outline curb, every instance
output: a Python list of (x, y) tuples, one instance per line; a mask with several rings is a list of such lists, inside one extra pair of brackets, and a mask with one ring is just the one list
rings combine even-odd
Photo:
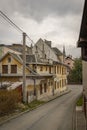
[(23, 112), (18, 113), (18, 114), (11, 117), (8, 117), (8, 119), (4, 119), (6, 120), (0, 122), (0, 126), (10, 121), (11, 120), (21, 116), (24, 114), (36, 109), (43, 105), (47, 104), (48, 103), (53, 100), (55, 100), (55, 99), (67, 94), (71, 92), (71, 90), (66, 91), (65, 93), (61, 93), (61, 94), (53, 98), (48, 100), (48, 101), (43, 104), (39, 105), (34, 108), (33, 107), (30, 111), (29, 109)]

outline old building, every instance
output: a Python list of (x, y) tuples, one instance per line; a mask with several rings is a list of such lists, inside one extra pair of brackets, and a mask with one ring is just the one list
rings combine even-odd
[(78, 47), (81, 47), (82, 60), (83, 70), (83, 91), (84, 105), (84, 109), (86, 116), (87, 119), (87, 1), (85, 0), (83, 13), (81, 26), (79, 38), (78, 43)]
[[(27, 93), (27, 97), (28, 103), (36, 98), (39, 99), (41, 99), (47, 96), (53, 95), (57, 93), (61, 94), (60, 93), (67, 90), (67, 67), (63, 62), (60, 56), (63, 54), (56, 48), (52, 48), (51, 46), (51, 42), (44, 41), (46, 42), (45, 44), (41, 38), (39, 41), (39, 42), (36, 43), (32, 50), (32, 53), (28, 52), (26, 54), (26, 83)], [(14, 53), (15, 48), (11, 47), (13, 48), (9, 47), (11, 48), (7, 50), (9, 51), (3, 55), (0, 60), (0, 71), (1, 77), (0, 79), (2, 87), (5, 82), (8, 83), (10, 83), (9, 87), (12, 88), (12, 86), (16, 86), (14, 88), (17, 86), (11, 84), (17, 83), (15, 84), (19, 83), (18, 82), (22, 84), (23, 80), (23, 57), (21, 51), (15, 50), (19, 53)], [(9, 50), (12, 49), (12, 51)], [(16, 44), (15, 46), (17, 46)]]
[[(26, 55), (26, 80), (27, 94), (30, 102), (32, 99), (33, 101), (34, 95), (37, 96), (37, 100), (38, 99), (42, 97), (47, 93), (48, 94), (52, 94), (52, 90), (51, 87), (52, 89), (53, 79), (53, 74), (49, 73), (49, 68), (53, 65), (49, 64), (39, 63), (36, 64), (36, 59), (34, 55)], [(20, 84), (23, 80), (23, 62), (22, 55), (16, 54), (9, 52), (7, 53), (0, 59), (0, 63), (1, 69), (0, 71), (1, 75), (0, 81), (2, 82), (2, 86), (0, 87), (2, 87), (4, 82), (10, 82), (11, 86), (14, 82), (20, 82)]]
[(68, 66), (69, 66), (71, 70), (74, 68), (74, 60), (70, 54), (69, 56), (65, 57), (65, 59), (64, 63)]
[(67, 85), (67, 68), (68, 66), (62, 61), (64, 61), (64, 57), (62, 52), (57, 48), (56, 47), (52, 47), (52, 45), (51, 41), (49, 41), (45, 40), (45, 41), (40, 38), (37, 42), (33, 48), (33, 53), (36, 54), (37, 58), (38, 60), (38, 57), (41, 61), (45, 62), (49, 62), (48, 63), (53, 65), (53, 72), (55, 75), (54, 82), (55, 80), (55, 84), (54, 86), (58, 89), (54, 91), (56, 92), (56, 91), (60, 92), (66, 90), (67, 88), (66, 83)]

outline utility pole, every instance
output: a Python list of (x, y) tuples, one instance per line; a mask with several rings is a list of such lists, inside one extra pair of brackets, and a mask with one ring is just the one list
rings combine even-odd
[(25, 73), (26, 67), (26, 55), (25, 51), (26, 45), (26, 33), (23, 32), (23, 102), (26, 103), (27, 101), (27, 94), (26, 81), (26, 71)]

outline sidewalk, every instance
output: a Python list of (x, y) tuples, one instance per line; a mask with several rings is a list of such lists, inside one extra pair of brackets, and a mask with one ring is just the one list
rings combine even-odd
[(70, 92), (72, 91), (69, 89), (67, 89), (67, 90), (60, 93), (59, 93), (52, 95), (49, 96), (47, 95), (39, 100), (44, 101), (48, 102), (57, 98), (58, 97), (62, 96), (69, 93)]
[(86, 130), (86, 122), (83, 110), (82, 111), (82, 107), (76, 107), (76, 130)]

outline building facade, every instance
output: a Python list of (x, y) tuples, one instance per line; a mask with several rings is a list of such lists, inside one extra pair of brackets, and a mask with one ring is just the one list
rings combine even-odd
[[(58, 56), (57, 51), (55, 54), (55, 52), (51, 47), (51, 43), (48, 45), (47, 43), (43, 45), (43, 40), (39, 39), (40, 42), (36, 44), (33, 48), (33, 52), (30, 54), (26, 53), (26, 82), (27, 94), (27, 98), (28, 102), (30, 102), (35, 99), (43, 99), (44, 97), (52, 95), (63, 92), (67, 90), (67, 66), (62, 62)], [(3, 83), (8, 82), (10, 83), (9, 87), (11, 88), (12, 84), (19, 82), (22, 83), (23, 81), (23, 58), (22, 53), (7, 52), (1, 57), (0, 62), (0, 71), (1, 79), (0, 77), (1, 85), (2, 88), (3, 84)], [(39, 50), (38, 48), (39, 46)]]

